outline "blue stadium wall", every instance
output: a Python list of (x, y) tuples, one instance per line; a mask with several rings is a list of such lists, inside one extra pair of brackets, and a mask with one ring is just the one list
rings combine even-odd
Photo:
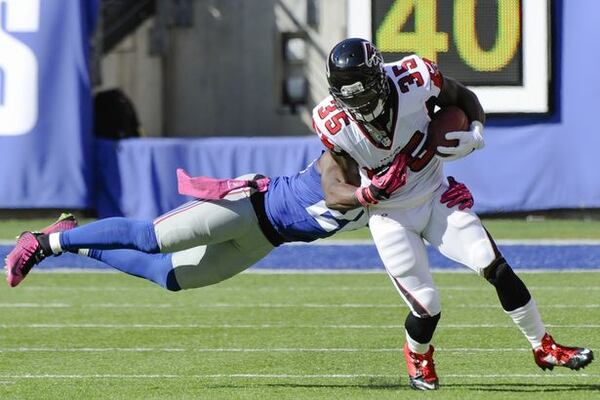
[[(182, 166), (192, 174), (231, 178), (251, 171), (269, 175), (292, 174), (302, 169), (320, 154), (321, 146), (316, 136), (285, 138), (132, 139), (115, 142), (96, 140), (86, 148), (87, 139), (76, 141), (77, 145), (63, 151), (52, 146), (52, 153), (45, 151), (46, 140), (20, 140), (28, 135), (19, 138), (0, 136), (0, 148), (4, 155), (0, 160), (0, 208), (62, 207), (77, 208), (96, 208), (100, 216), (123, 215), (138, 218), (152, 218), (186, 200), (177, 194), (175, 169)], [(468, 184), (476, 198), (476, 212), (504, 212), (564, 208), (600, 208), (600, 181), (597, 176), (595, 153), (600, 146), (600, 133), (595, 123), (600, 83), (596, 76), (600, 58), (598, 50), (600, 2), (593, 0), (555, 2), (554, 59), (554, 107), (552, 115), (545, 117), (519, 117), (490, 120), (486, 128), (486, 147), (466, 158), (446, 165), (445, 172)], [(88, 127), (90, 123), (84, 120), (69, 130)], [(55, 135), (40, 125), (40, 135)], [(59, 143), (73, 143), (72, 139), (56, 137)], [(82, 157), (88, 150), (94, 157)], [(80, 73), (74, 83), (82, 83)], [(53, 99), (58, 103), (60, 96), (54, 95)], [(88, 137), (88, 131), (82, 129), (82, 134)]]
[[(596, 153), (600, 147), (600, 130), (595, 123), (600, 85), (596, 72), (600, 57), (598, 50), (600, 2), (593, 0), (554, 2), (553, 53), (553, 111), (549, 117), (504, 117), (489, 120), (485, 131), (486, 147), (461, 160), (445, 164), (445, 172), (468, 184), (476, 198), (475, 210), (479, 212), (510, 212), (564, 208), (600, 208), (600, 180), (598, 176)], [(100, 165), (96, 166), (99, 192), (96, 206), (102, 216), (122, 214), (141, 218), (152, 217), (185, 201), (176, 194), (175, 167), (185, 167), (191, 174), (230, 177), (252, 172), (274, 175), (296, 173), (320, 154), (321, 146), (316, 136), (297, 138), (248, 138), (177, 140), (126, 140), (116, 145), (97, 141), (95, 151), (102, 166), (107, 164), (102, 160), (114, 160), (113, 171), (102, 170)]]

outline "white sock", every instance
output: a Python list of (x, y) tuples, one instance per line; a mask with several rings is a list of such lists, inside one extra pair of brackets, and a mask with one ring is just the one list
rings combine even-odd
[(408, 332), (405, 331), (406, 335), (405, 335), (409, 350), (414, 353), (423, 354), (427, 353), (429, 349), (430, 343), (423, 344), (416, 341), (409, 336)]
[(536, 304), (532, 297), (529, 302), (525, 305), (512, 311), (505, 311), (512, 319), (531, 344), (534, 349), (541, 346), (541, 341), (546, 331)]
[(61, 254), (63, 251), (60, 244), (60, 233), (56, 232), (58, 233), (51, 233), (49, 236), (49, 241), (50, 247), (54, 255), (55, 254)]
[(86, 258), (89, 254), (89, 249), (78, 249), (77, 254), (81, 255), (82, 256), (86, 256)]

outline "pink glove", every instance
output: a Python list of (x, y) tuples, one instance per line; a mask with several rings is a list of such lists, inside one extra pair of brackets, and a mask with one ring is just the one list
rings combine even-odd
[(449, 187), (441, 196), (440, 200), (441, 204), (448, 203), (446, 207), (451, 208), (459, 204), (459, 210), (469, 209), (474, 205), (474, 201), (473, 197), (471, 193), (465, 184), (457, 182), (452, 176), (447, 178), (449, 183)]
[(374, 176), (371, 180), (371, 185), (367, 187), (360, 187), (354, 192), (360, 204), (366, 207), (373, 204), (377, 204), (380, 200), (389, 198), (391, 194), (406, 183), (407, 173), (407, 166), (408, 158), (405, 154), (399, 153), (394, 159), (387, 169)]

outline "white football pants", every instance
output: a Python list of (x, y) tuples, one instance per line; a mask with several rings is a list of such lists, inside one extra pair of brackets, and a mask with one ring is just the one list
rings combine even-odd
[(440, 298), (430, 272), (424, 239), (448, 258), (464, 265), (481, 275), (484, 268), (490, 265), (496, 257), (494, 246), (477, 215), (468, 209), (460, 211), (457, 206), (450, 208), (440, 202), (440, 197), (449, 186), (444, 184), (433, 193), (409, 208), (386, 208), (385, 204), (369, 208), (369, 222), (370, 230), (380, 256), (393, 283), (415, 316), (420, 317), (434, 316), (441, 311)]
[[(274, 248), (261, 231), (256, 214), (250, 201), (251, 189), (244, 189), (227, 195), (224, 199), (212, 201), (193, 200), (157, 218), (154, 222), (156, 237), (162, 253), (172, 253), (172, 261), (176, 279), (182, 290), (210, 285), (231, 277), (248, 268), (267, 255)], [(249, 174), (236, 179), (252, 179), (256, 174)]]

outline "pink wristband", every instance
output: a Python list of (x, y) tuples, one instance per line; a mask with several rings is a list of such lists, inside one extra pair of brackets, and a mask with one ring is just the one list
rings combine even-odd
[(378, 203), (378, 200), (373, 197), (372, 196), (368, 188), (369, 187), (360, 187), (356, 189), (355, 194), (356, 197), (359, 202), (363, 207), (367, 207)]

